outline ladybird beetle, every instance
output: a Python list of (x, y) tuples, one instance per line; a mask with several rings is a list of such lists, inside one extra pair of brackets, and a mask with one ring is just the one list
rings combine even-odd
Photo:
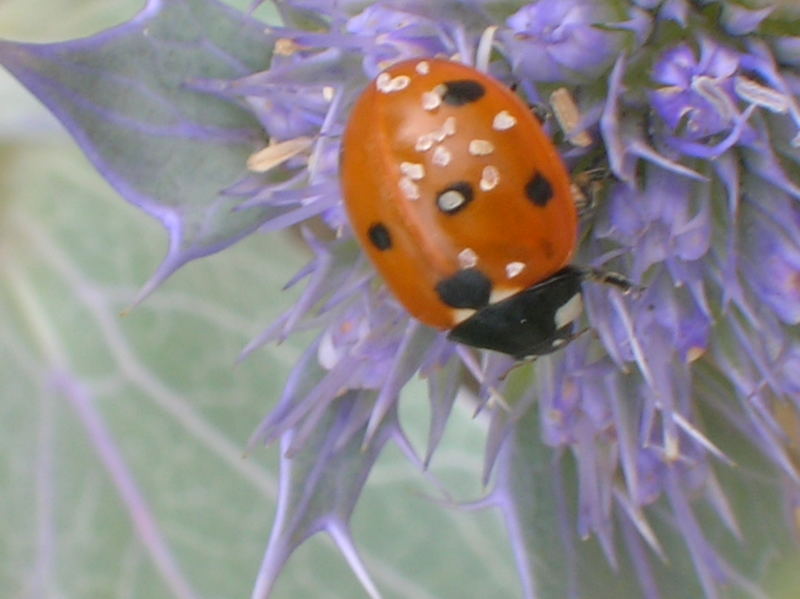
[(354, 233), (393, 293), (414, 317), (433, 327), (449, 331), (449, 338), (468, 345), (495, 350), (520, 358), (550, 353), (573, 338), (573, 324), (582, 311), (581, 281), (595, 272), (570, 266), (577, 241), (578, 218), (568, 173), (556, 149), (526, 104), (510, 89), (484, 73), (466, 65), (442, 59), (425, 58), (402, 61), (382, 72), (357, 100), (344, 133), (340, 163), (343, 198)]

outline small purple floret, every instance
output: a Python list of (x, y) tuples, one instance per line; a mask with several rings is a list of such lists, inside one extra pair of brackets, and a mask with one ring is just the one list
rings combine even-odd
[(502, 36), (516, 72), (535, 81), (545, 82), (570, 80), (597, 75), (608, 67), (619, 51), (619, 36), (594, 26), (607, 20), (610, 16), (601, 4), (590, 0), (542, 0), (524, 7), (507, 19), (508, 32)]

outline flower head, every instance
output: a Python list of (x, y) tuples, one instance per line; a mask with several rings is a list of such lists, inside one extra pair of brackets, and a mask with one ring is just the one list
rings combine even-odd
[(347, 33), (361, 38), (365, 41), (364, 62), (365, 70), (368, 76), (375, 77), (387, 66), (406, 58), (452, 52), (452, 45), (442, 38), (437, 20), (426, 16), (412, 3), (411, 7), (401, 10), (380, 4), (369, 6), (348, 20), (346, 26)]
[[(514, 456), (535, 446), (555, 457), (550, 467), (557, 501), (575, 506), (574, 524), (562, 514), (561, 538), (596, 536), (609, 563), (619, 563), (613, 522), (620, 517), (645, 596), (655, 596), (651, 559), (640, 553), (642, 542), (657, 556), (669, 558), (650, 521), (654, 504), (671, 511), (671, 529), (690, 550), (698, 587), (711, 598), (722, 585), (736, 584), (757, 594), (756, 586), (724, 557), (724, 547), (714, 545), (697, 515), (696, 495), (703, 496), (727, 529), (739, 534), (740, 525), (714, 469), (734, 463), (700, 415), (709, 405), (739, 430), (779, 477), (798, 478), (771, 413), (771, 404), (797, 400), (795, 324), (800, 320), (799, 182), (783, 165), (797, 163), (797, 76), (778, 67), (773, 52), (791, 53), (793, 39), (741, 43), (750, 31), (757, 31), (766, 14), (727, 12), (727, 34), (701, 26), (678, 39), (661, 33), (668, 23), (690, 24), (702, 16), (685, 3), (638, 3), (621, 13), (609, 3), (542, 0), (517, 6), (513, 12), (476, 10), (469, 20), (449, 2), (435, 7), (376, 2), (363, 9), (327, 12), (328, 31), (315, 40), (302, 31), (283, 30), (282, 35), (304, 49), (290, 58), (291, 68), (276, 67), (251, 77), (270, 79), (276, 89), (264, 90), (264, 102), (280, 98), (283, 90), (312, 93), (321, 84), (305, 75), (321, 59), (337, 76), (323, 80), (334, 92), (307, 107), (308, 117), (296, 118), (301, 135), (317, 126), (318, 140), (309, 160), (282, 166), (294, 175), (291, 195), (260, 192), (271, 203), (277, 198), (304, 216), (323, 212), (340, 236), (333, 246), (315, 241), (315, 266), (303, 273), (310, 281), (298, 305), (263, 341), (309, 322), (323, 329), (315, 349), (297, 369), (297, 377), (308, 371), (316, 382), (301, 395), (292, 390), (262, 429), (265, 439), (305, 430), (347, 390), (371, 391), (374, 403), (362, 403), (342, 443), (363, 427), (367, 445), (387, 422), (396, 441), (406, 444), (391, 416), (401, 388), (417, 372), (431, 379), (431, 456), (455, 396), (454, 381), (475, 379), (479, 408), (491, 418), (485, 474), (495, 485), (481, 504), (500, 508), (515, 539), (526, 526), (517, 479), (524, 468)], [(361, 259), (349, 265), (331, 253), (353, 246), (335, 182), (336, 143), (327, 136), (340, 132), (356, 92), (387, 65), (412, 56), (452, 55), (514, 81), (536, 101), (548, 84), (570, 85), (581, 115), (573, 126), (590, 140), (564, 148), (570, 165), (605, 155), (615, 180), (608, 183), (577, 259), (592, 267), (613, 267), (647, 286), (636, 298), (597, 284), (585, 284), (588, 331), (561, 351), (510, 372), (512, 360), (458, 346), (410, 319)], [(536, 583), (526, 577), (537, 568), (524, 557), (538, 546), (521, 542), (515, 544), (527, 594), (534, 597)], [(771, 145), (777, 130), (794, 128), (787, 143)], [(560, 470), (568, 454), (574, 464), (574, 480)], [(598, 79), (608, 82), (602, 93), (597, 92)], [(727, 380), (723, 391), (710, 381)], [(229, 84), (234, 95), (242, 81)]]
[(609, 66), (621, 45), (620, 36), (602, 29), (597, 25), (613, 21), (613, 14), (608, 4), (587, 0), (544, 0), (525, 5), (505, 20), (507, 28), (501, 36), (516, 72), (523, 76), (539, 81), (558, 82), (570, 81), (577, 76), (586, 78), (595, 76)]

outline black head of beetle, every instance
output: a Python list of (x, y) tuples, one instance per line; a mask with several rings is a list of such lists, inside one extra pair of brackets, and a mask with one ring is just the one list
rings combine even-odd
[(450, 331), (449, 338), (464, 344), (506, 353), (518, 359), (550, 353), (567, 343), (574, 335), (574, 323), (582, 311), (582, 283), (586, 272), (573, 267), (566, 267), (546, 280), (501, 301), (485, 306)]

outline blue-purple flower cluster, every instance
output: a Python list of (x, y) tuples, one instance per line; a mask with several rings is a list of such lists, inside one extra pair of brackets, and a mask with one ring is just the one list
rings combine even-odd
[[(564, 536), (597, 537), (610, 563), (618, 563), (614, 521), (622, 520), (625, 543), (640, 579), (643, 597), (660, 597), (649, 563), (665, 556), (646, 507), (661, 506), (691, 555), (699, 585), (707, 597), (719, 597), (722, 586), (736, 585), (757, 596), (762, 592), (737, 571), (706, 535), (697, 504), (709, 505), (736, 538), (738, 521), (716, 472), (733, 464), (705, 420), (709, 413), (730, 423), (772, 466), (796, 504), (800, 490), (785, 417), (800, 408), (800, 357), (797, 328), (800, 318), (800, 36), (781, 33), (760, 36), (773, 11), (677, 0), (632, 3), (556, 0), (522, 3), (479, 1), (339, 3), (285, 0), (279, 4), (286, 25), (271, 32), (279, 38), (271, 69), (228, 84), (224, 92), (247, 102), (275, 142), (312, 135), (312, 149), (281, 164), (283, 180), (258, 191), (260, 203), (293, 203), (297, 218), (283, 218), (281, 227), (320, 216), (336, 238), (325, 242), (305, 232), (315, 260), (298, 278), (308, 282), (297, 305), (255, 345), (312, 327), (323, 331), (293, 375), (282, 402), (261, 430), (267, 440), (298, 431), (346, 391), (371, 390), (371, 398), (342, 432), (342, 447), (356, 435), (366, 445), (392, 412), (402, 387), (417, 373), (429, 378), (434, 419), (429, 454), (434, 450), (458, 387), (472, 385), (491, 423), (485, 476), (496, 483), (486, 502), (503, 510), (514, 538), (524, 523), (511, 504), (509, 444), (540, 440), (562, 458), (575, 460), (577, 481), (576, 522), (562, 522)], [(618, 270), (646, 287), (635, 299), (598, 285), (586, 285), (588, 331), (559, 353), (520, 367), (509, 378), (528, 382), (512, 385), (504, 378), (513, 364), (506, 358), (457, 346), (412, 321), (384, 289), (355, 247), (342, 208), (337, 185), (338, 138), (355, 95), (383, 68), (407, 57), (443, 55), (472, 64), (486, 60), (493, 75), (518, 88), (531, 103), (542, 102), (556, 88), (567, 87), (582, 114), (572, 132), (559, 131), (555, 121), (546, 123), (554, 135), (586, 133), (590, 144), (564, 144), (563, 154), (573, 169), (587, 163), (610, 171), (596, 210), (587, 220), (578, 259), (583, 263)], [(527, 596), (536, 596), (536, 573), (522, 576)], [(539, 431), (519, 429), (535, 413)]]
[[(525, 598), (595, 596), (596, 586), (615, 588), (614, 571), (634, 570), (640, 597), (724, 597), (727, 588), (747, 597), (767, 597), (763, 578), (777, 549), (742, 558), (753, 530), (741, 510), (779, 505), (787, 517), (782, 531), (794, 544), (800, 521), (800, 123), (800, 18), (773, 6), (751, 9), (737, 3), (708, 0), (273, 0), (283, 22), (263, 33), (259, 24), (213, 2), (151, 2), (132, 22), (93, 39), (41, 46), (0, 42), (0, 61), (57, 113), (111, 183), (132, 202), (161, 219), (172, 233), (170, 254), (143, 295), (187, 261), (221, 249), (252, 232), (297, 227), (313, 256), (288, 285), (304, 286), (295, 304), (243, 352), (306, 330), (317, 335), (292, 372), (277, 406), (259, 427), (253, 441), (281, 441), (282, 469), (278, 515), (253, 596), (265, 599), (290, 554), (314, 532), (329, 532), (371, 597), (379, 596), (350, 534), (349, 519), (374, 462), (387, 442), (395, 442), (421, 469), (432, 459), (457, 397), (467, 396), (489, 424), (483, 478), (490, 490), (472, 506), (497, 508), (505, 518)], [(597, 207), (584, 218), (576, 263), (622, 273), (643, 286), (641, 293), (625, 295), (613, 287), (586, 282), (584, 332), (563, 349), (531, 363), (516, 364), (507, 356), (460, 346), (412, 319), (386, 289), (351, 236), (337, 178), (341, 134), (355, 98), (384, 68), (404, 58), (442, 56), (486, 69), (533, 105), (553, 105), (545, 126), (577, 180), (587, 174)], [(431, 418), (426, 455), (418, 457), (397, 417), (397, 401), (409, 381), (418, 376), (427, 381)], [(208, 19), (235, 28), (248, 42), (236, 51), (195, 34), (189, 44), (159, 19), (182, 18), (201, 5)], [(226, 162), (223, 176), (207, 167), (180, 174), (198, 185), (178, 187), (209, 195), (197, 206), (173, 195), (170, 152), (185, 153), (175, 164)], [(132, 72), (154, 71), (146, 82), (113, 71), (129, 48), (146, 40), (154, 46)], [(247, 177), (217, 193), (218, 186), (227, 185), (262, 132), (271, 143), (249, 157)], [(273, 44), (270, 67), (255, 73), (249, 65), (261, 63), (264, 38)], [(174, 73), (153, 57), (168, 55), (187, 68)], [(585, 569), (590, 552), (603, 556), (603, 583), (596, 563)], [(121, 87), (130, 88), (132, 99), (115, 106)], [(201, 101), (213, 96), (215, 105), (206, 115)], [(107, 64), (97, 59), (106, 49), (114, 54)], [(185, 58), (194, 51), (209, 64)], [(742, 486), (753, 498), (743, 503)]]

